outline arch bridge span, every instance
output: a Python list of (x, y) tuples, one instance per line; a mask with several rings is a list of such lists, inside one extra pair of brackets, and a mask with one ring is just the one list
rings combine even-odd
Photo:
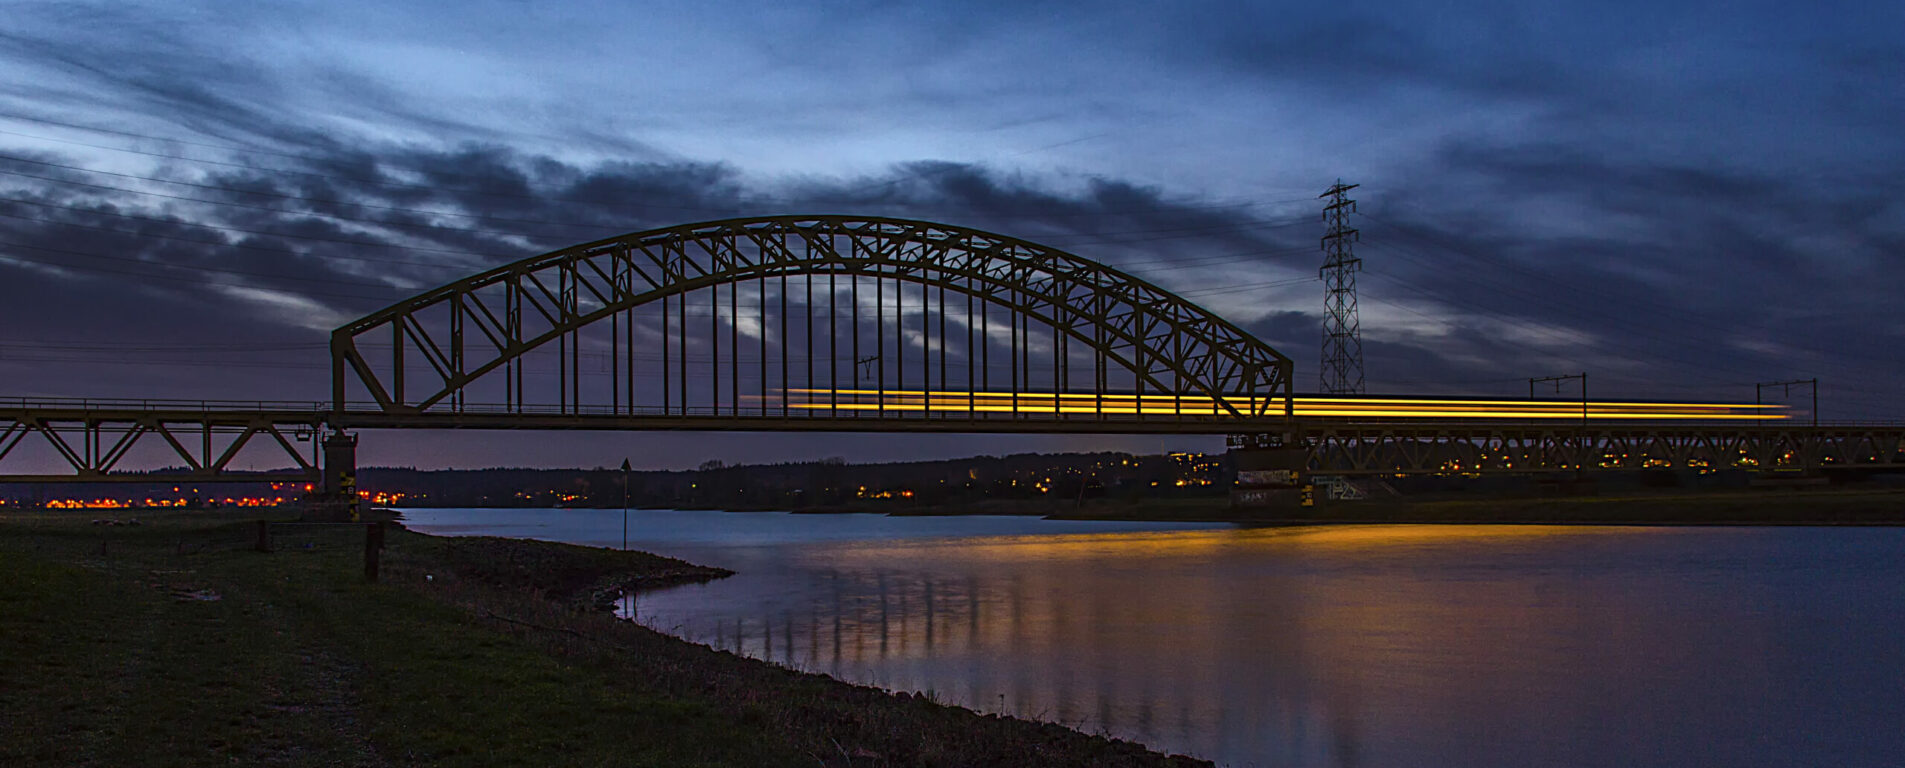
[[(1076, 255), (1010, 237), (954, 226), (880, 217), (779, 216), (725, 220), (642, 231), (531, 257), (425, 292), (340, 328), (332, 336), (332, 399), (326, 403), (231, 403), (0, 398), (0, 482), (151, 480), (121, 467), (158, 455), (168, 480), (320, 479), (331, 492), (351, 487), (357, 428), (624, 429), (1167, 433), (1224, 434), (1246, 454), (1277, 455), (1275, 469), (1328, 475), (1535, 473), (1613, 469), (1778, 472), (1905, 467), (1905, 425), (1803, 425), (1759, 404), (1295, 396), (1291, 360), (1232, 324), (1144, 280)], [(245, 470), (262, 450), (279, 472)], [(70, 467), (72, 475), (43, 475), (48, 465)], [(22, 444), (40, 449), (41, 459), (21, 455)]]
[(343, 425), (504, 427), (1133, 432), (1168, 431), (1219, 433), (1279, 428), (1292, 414), (1292, 361), (1235, 325), (1147, 281), (1077, 255), (1003, 235), (929, 222), (877, 217), (775, 216), (705, 222), (632, 233), (531, 257), (423, 293), (340, 328), (332, 336), (333, 414)]

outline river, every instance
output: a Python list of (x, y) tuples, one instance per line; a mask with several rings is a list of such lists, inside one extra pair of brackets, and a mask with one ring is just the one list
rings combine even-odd
[[(645, 594), (622, 607), (647, 626), (777, 663), (895, 690), (921, 691), (976, 710), (1043, 719), (1238, 766), (1902, 766), (1905, 754), (1905, 528), (1490, 526), (1355, 526), (1246, 529), (1227, 525), (1060, 521), (1015, 517), (904, 517), (638, 510), (629, 515), (629, 546), (737, 571), (733, 578)], [(485, 534), (620, 546), (621, 510), (404, 510), (412, 529), (448, 535)]]

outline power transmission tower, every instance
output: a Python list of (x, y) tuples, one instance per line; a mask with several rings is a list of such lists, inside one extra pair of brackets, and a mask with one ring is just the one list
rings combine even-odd
[(1330, 200), (1323, 210), (1323, 219), (1330, 227), (1321, 242), (1326, 258), (1319, 275), (1326, 283), (1326, 316), (1323, 335), (1321, 380), (1324, 392), (1331, 394), (1360, 394), (1364, 392), (1364, 376), (1355, 275), (1360, 269), (1360, 260), (1353, 255), (1352, 244), (1359, 241), (1359, 230), (1348, 226), (1347, 215), (1356, 211), (1356, 201), (1347, 198), (1346, 193), (1360, 184), (1345, 185), (1340, 180), (1319, 197)]

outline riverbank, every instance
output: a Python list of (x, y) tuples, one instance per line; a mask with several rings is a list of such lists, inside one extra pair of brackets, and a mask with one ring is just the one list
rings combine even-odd
[(895, 694), (792, 671), (675, 639), (593, 609), (619, 590), (722, 576), (720, 571), (646, 554), (510, 539), (430, 537), (392, 526), (387, 530), (380, 583), (364, 583), (364, 526), (274, 526), (271, 553), (255, 551), (255, 511), (146, 512), (137, 525), (92, 525), (99, 513), (0, 513), (0, 697), (0, 763), (8, 765), (398, 764), (483, 765), (1203, 765), (1048, 724), (979, 714), (920, 695)]

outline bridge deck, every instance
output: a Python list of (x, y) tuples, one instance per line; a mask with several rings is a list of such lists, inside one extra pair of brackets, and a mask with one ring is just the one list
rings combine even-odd
[[(802, 415), (733, 413), (644, 413), (448, 410), (402, 413), (355, 409), (333, 414), (324, 403), (18, 400), (0, 402), (0, 465), (30, 435), (39, 434), (72, 469), (73, 475), (0, 474), (0, 482), (29, 482), (138, 480), (117, 470), (121, 461), (140, 439), (162, 441), (184, 468), (177, 480), (308, 480), (318, 476), (317, 436), (327, 429), (412, 429), (925, 433), (1156, 434), (1261, 436), (1281, 445), (1291, 440), (1310, 449), (1309, 471), (1322, 474), (1505, 473), (1647, 468), (1783, 470), (1858, 467), (1877, 469), (1905, 467), (1905, 424), (1800, 424), (1760, 421), (1708, 423), (1602, 419), (1587, 422), (1486, 419), (1457, 420), (1317, 418), (1299, 420), (1126, 414), (809, 412)], [(256, 440), (274, 446), (287, 469), (266, 474), (239, 473), (229, 469), (241, 449)]]

